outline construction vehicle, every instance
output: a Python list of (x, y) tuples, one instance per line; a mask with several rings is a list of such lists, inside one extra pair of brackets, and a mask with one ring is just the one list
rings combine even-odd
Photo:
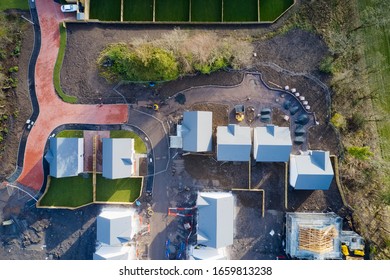
[(365, 254), (363, 250), (359, 250), (357, 249), (353, 251), (353, 253), (355, 256), (359, 256), (364, 257)]
[(244, 105), (237, 105), (233, 108), (235, 108), (235, 117), (238, 122), (242, 122), (243, 121), (245, 117), (244, 118), (245, 113), (245, 109)]
[(154, 105), (147, 105), (146, 107), (150, 109), (154, 109), (152, 110), (157, 111), (159, 110), (159, 105), (156, 103), (152, 104)]
[(347, 245), (343, 244), (341, 247), (342, 254), (345, 256), (349, 256), (350, 254), (349, 255), (349, 250)]

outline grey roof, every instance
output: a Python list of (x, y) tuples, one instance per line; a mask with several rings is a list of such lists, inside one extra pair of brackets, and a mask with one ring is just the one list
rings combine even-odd
[(249, 127), (242, 127), (234, 124), (230, 124), (227, 126), (221, 126), (217, 127), (217, 161), (250, 161), (250, 156), (252, 144), (251, 137), (251, 131)]
[(132, 237), (132, 216), (131, 212), (127, 211), (103, 211), (97, 218), (97, 240), (102, 243), (109, 245), (121, 245), (121, 244), (129, 241)]
[(134, 246), (128, 247), (130, 246), (101, 246), (93, 255), (93, 260), (124, 260), (135, 259), (136, 252), (132, 252), (136, 250), (131, 250), (135, 247)]
[(181, 128), (181, 132), (183, 140), (183, 150), (191, 152), (207, 152), (212, 150), (212, 112), (202, 111), (192, 111), (188, 112), (184, 112), (183, 117)]
[[(341, 259), (341, 245), (340, 238), (342, 227), (342, 218), (332, 212), (328, 213), (300, 213), (296, 212), (294, 213), (286, 213), (286, 253), (293, 257), (301, 259)], [(333, 237), (333, 246), (332, 250), (321, 252), (316, 252), (304, 249), (300, 249), (299, 239), (300, 229), (305, 228), (323, 230), (328, 228), (332, 225), (336, 231), (337, 235)], [(316, 240), (312, 239), (313, 244), (314, 246)]]
[(209, 247), (197, 246), (196, 247), (192, 247), (190, 250), (190, 260), (226, 260), (227, 258), (224, 253), (223, 250)]
[(131, 177), (133, 173), (134, 167), (134, 139), (128, 138), (103, 138), (103, 177), (111, 179), (115, 179)]
[(58, 178), (76, 176), (84, 171), (84, 153), (83, 138), (50, 138), (50, 146), (49, 150), (45, 156), (45, 159), (49, 162), (50, 166), (50, 176)]
[(265, 127), (256, 127), (254, 130), (254, 159), (259, 162), (288, 162), (289, 158), (292, 148), (292, 142), (289, 127), (280, 127), (272, 125), (268, 125)]
[(233, 216), (234, 200), (231, 193), (213, 192), (208, 193), (206, 192), (200, 192), (197, 199), (198, 213), (198, 228), (197, 239), (198, 243), (214, 248), (221, 248), (233, 244), (233, 224), (234, 214)]
[(309, 151), (304, 154), (300, 155), (290, 155), (290, 185), (296, 189), (309, 190), (326, 190), (330, 187), (334, 174), (328, 151)]

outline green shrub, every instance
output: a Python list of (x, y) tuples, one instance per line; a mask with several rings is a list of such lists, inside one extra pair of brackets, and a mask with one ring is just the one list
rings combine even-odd
[(347, 122), (348, 128), (349, 131), (354, 132), (361, 130), (364, 128), (365, 121), (364, 116), (360, 113), (355, 113), (351, 116), (353, 117), (348, 118)]
[(328, 74), (332, 74), (334, 70), (333, 63), (334, 60), (333, 59), (331, 56), (326, 56), (321, 62), (319, 68), (321, 72)]
[(101, 72), (105, 78), (111, 80), (124, 79), (122, 80), (145, 81), (160, 81), (176, 79), (179, 75), (178, 63), (172, 53), (157, 47), (155, 47), (150, 44), (141, 45), (135, 48), (127, 46), (126, 44), (121, 43), (119, 44), (114, 44), (107, 47), (100, 56), (98, 62)]
[(12, 53), (12, 56), (14, 56), (18, 57), (20, 54), (21, 47), (18, 43), (18, 45), (16, 45)]
[(171, 32), (163, 34), (162, 38), (151, 41), (144, 39), (137, 39), (130, 45), (122, 43), (109, 45), (102, 51), (97, 61), (101, 76), (112, 82), (119, 80), (146, 81), (155, 81), (172, 80), (181, 75), (196, 73), (208, 74), (215, 71), (229, 67), (237, 69), (250, 65), (253, 51), (253, 47), (249, 42), (231, 37), (225, 38), (218, 40), (216, 34), (212, 32), (207, 32), (191, 35), (187, 32), (180, 30), (175, 30)]
[(18, 66), (12, 66), (14, 67), (10, 67), (8, 71), (10, 73), (14, 73), (19, 71), (19, 70)]
[(347, 123), (345, 117), (339, 113), (335, 113), (331, 119), (331, 122), (336, 128), (343, 129), (345, 128)]
[(348, 148), (347, 149), (348, 154), (357, 159), (360, 160), (364, 161), (369, 159), (369, 158), (373, 156), (373, 154), (368, 146), (360, 147), (352, 146)]

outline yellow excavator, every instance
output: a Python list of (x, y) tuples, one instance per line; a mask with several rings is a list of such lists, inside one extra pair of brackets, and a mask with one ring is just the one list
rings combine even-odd
[(242, 122), (244, 120), (245, 116), (245, 110), (244, 105), (237, 105), (233, 108), (235, 108), (235, 117), (238, 122)]
[(159, 110), (159, 105), (156, 103), (152, 104), (154, 105), (147, 105), (146, 107), (150, 109), (154, 109), (152, 110), (157, 111)]

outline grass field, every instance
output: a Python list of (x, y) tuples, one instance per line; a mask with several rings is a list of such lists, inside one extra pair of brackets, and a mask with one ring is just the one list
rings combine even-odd
[(54, 86), (57, 93), (63, 101), (70, 103), (74, 103), (78, 102), (76, 97), (67, 95), (62, 89), (61, 87), (60, 76), (62, 65), (64, 59), (67, 40), (67, 32), (65, 27), (61, 24), (59, 24), (60, 38), (60, 46), (57, 58), (55, 65), (53, 77)]
[[(57, 178), (51, 177), (47, 192), (40, 201), (39, 206), (48, 207), (80, 207), (93, 202), (93, 196), (92, 173), (86, 178), (81, 176), (64, 178)], [(97, 202), (114, 202), (123, 203), (133, 202), (141, 195), (142, 182), (142, 178), (128, 178), (112, 180), (103, 178), (101, 174), (97, 174), (96, 199)]]
[(88, 178), (84, 178), (80, 176), (75, 177), (59, 178), (51, 177), (50, 184), (47, 191), (45, 195), (40, 202), (40, 206), (68, 207), (79, 207), (87, 204), (92, 202), (93, 200), (92, 175)]
[(155, 10), (156, 16), (156, 21), (169, 21), (182, 22), (189, 21), (189, 5), (190, 1), (188, 0), (179, 0), (181, 1), (175, 0), (156, 0), (156, 5)]
[[(374, 104), (378, 111), (382, 113), (383, 120), (378, 122), (377, 123), (380, 136), (381, 148), (382, 156), (386, 161), (390, 161), (390, 120), (388, 116), (390, 115), (390, 36), (390, 22), (388, 21), (387, 25), (381, 28), (373, 27), (368, 27), (363, 30), (363, 35), (365, 42), (365, 52), (366, 64), (376, 69), (369, 75), (370, 90), (379, 92), (378, 99), (374, 100)], [(366, 7), (370, 7), (373, 3), (369, 0), (359, 0), (359, 8), (362, 12)], [(390, 17), (390, 13), (388, 13), (386, 17)]]
[(140, 196), (142, 184), (142, 178), (129, 178), (113, 180), (107, 179), (98, 174), (97, 178), (96, 195), (96, 201), (111, 202), (133, 202)]
[(59, 132), (56, 137), (59, 138), (59, 137), (66, 138), (83, 138), (83, 130), (66, 130)]
[(117, 130), (115, 131), (111, 131), (110, 133), (110, 137), (113, 138), (134, 138), (135, 142), (134, 144), (135, 148), (135, 152), (143, 154), (147, 153), (146, 145), (145, 144), (139, 136), (135, 133), (131, 131), (121, 130)]
[(224, 0), (224, 22), (258, 22), (258, 0), (243, 0), (239, 1), (235, 0)]
[(276, 19), (286, 10), (292, 5), (294, 1), (292, 0), (260, 0), (260, 20), (263, 21), (273, 21)]
[(153, 21), (153, 0), (124, 0), (124, 6), (123, 17), (124, 21)]
[(28, 0), (0, 0), (0, 11), (3, 11), (9, 9), (17, 9), (28, 10), (29, 8), (28, 4)]
[[(222, 5), (223, 7), (223, 18), (224, 22), (258, 22), (259, 18), (258, 12), (259, 10), (258, 4), (260, 1), (260, 21), (272, 21), (279, 17), (283, 12), (293, 4), (294, 0), (154, 0), (123, 0), (123, 21), (153, 21), (153, 3), (155, 3), (155, 22), (188, 22), (190, 18), (190, 9), (191, 11), (191, 22), (222, 22)], [(91, 0), (90, 15), (90, 19), (98, 19), (104, 21), (120, 21), (121, 17), (121, 0)]]
[(220, 22), (222, 19), (222, 1), (220, 0), (192, 0), (191, 19), (192, 21), (197, 22)]
[(120, 21), (121, 13), (121, 0), (91, 0), (90, 3), (90, 19), (98, 19), (102, 21)]

